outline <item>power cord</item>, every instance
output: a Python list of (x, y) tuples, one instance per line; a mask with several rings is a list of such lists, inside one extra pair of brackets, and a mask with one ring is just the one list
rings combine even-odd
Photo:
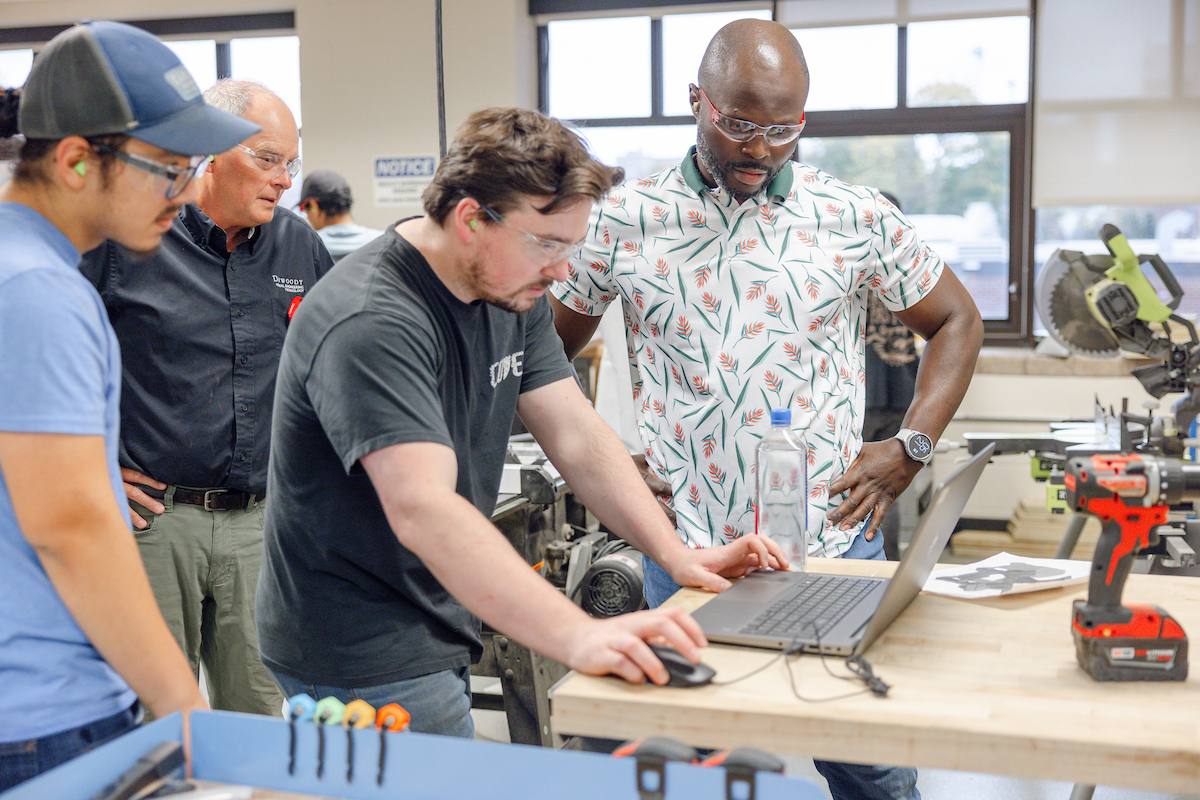
[[(866, 687), (857, 691), (822, 698), (804, 697), (797, 688), (791, 661), (786, 659), (789, 682), (793, 695), (803, 702), (828, 702), (847, 698), (871, 692), (880, 697), (886, 696), (891, 686), (875, 675), (869, 662), (860, 655), (852, 655), (844, 660), (845, 665), (852, 675), (838, 675), (830, 669), (826, 654), (820, 652), (820, 629), (815, 621), (810, 623), (813, 632), (821, 662), (827, 673), (840, 680), (851, 681), (862, 681)], [(736, 678), (720, 681), (713, 680), (712, 685), (731, 685), (745, 680), (767, 669), (781, 659), (802, 654), (804, 646), (798, 641), (801, 634), (797, 633), (789, 644), (777, 655), (759, 667)]]

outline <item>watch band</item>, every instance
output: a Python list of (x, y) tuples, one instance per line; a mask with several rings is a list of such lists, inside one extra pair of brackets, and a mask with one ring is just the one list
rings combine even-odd
[(914, 460), (927, 465), (933, 457), (933, 441), (927, 434), (911, 429), (902, 429), (893, 437), (900, 440), (908, 456)]

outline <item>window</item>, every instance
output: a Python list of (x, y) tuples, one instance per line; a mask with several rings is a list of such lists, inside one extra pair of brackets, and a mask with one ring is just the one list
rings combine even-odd
[(32, 65), (33, 53), (32, 49), (16, 49), (14, 50), (0, 50), (0, 88), (8, 88), (19, 87), (24, 84)]
[(944, 259), (971, 294), (985, 320), (1003, 319), (1008, 315), (1009, 295), (1009, 137), (1006, 132), (968, 133), (818, 138), (801, 137), (800, 159), (848, 182), (877, 186), (895, 196), (921, 236)]
[(177, 40), (164, 42), (179, 58), (181, 62), (193, 77), (198, 87), (202, 91), (215, 84), (218, 78), (217, 57), (217, 42), (211, 38), (200, 40)]
[(898, 41), (896, 25), (868, 25), (851, 27), (815, 28), (794, 31), (803, 49), (810, 72), (810, 92), (806, 105), (806, 112), (893, 108), (897, 105)]
[[(951, 266), (980, 306), (991, 344), (1032, 342), (1032, 279), (1028, 209), (1027, 126), (1029, 107), (1031, 21), (1025, 0), (985, 0), (893, 3), (880, 0), (787, 0), (771, 4), (779, 21), (791, 28), (804, 49), (811, 76), (806, 129), (800, 140), (798, 157), (844, 180), (874, 186), (895, 194), (920, 231)], [(676, 5), (669, 14), (642, 7), (624, 16), (588, 19), (543, 17), (540, 41), (542, 110), (575, 123), (600, 159), (625, 167), (628, 177), (642, 177), (676, 162), (695, 140), (695, 123), (687, 103), (687, 91), (708, 41), (726, 22), (745, 17), (772, 19), (772, 8), (749, 1), (744, 9), (686, 12)], [(555, 5), (547, 0), (538, 5), (543, 11)]]

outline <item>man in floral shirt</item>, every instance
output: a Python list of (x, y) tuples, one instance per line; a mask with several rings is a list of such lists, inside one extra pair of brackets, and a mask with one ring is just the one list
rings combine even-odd
[[(564, 282), (552, 287), (557, 328), (571, 357), (588, 342), (608, 304), (620, 298), (624, 309), (639, 431), (645, 447), (649, 481), (665, 483), (681, 538), (693, 547), (709, 547), (754, 532), (754, 446), (769, 429), (771, 408), (788, 408), (809, 449), (809, 550), (813, 555), (882, 558), (882, 537), (875, 534), (884, 513), (923, 465), (899, 440), (862, 444), (864, 332), (868, 295), (873, 292), (927, 343), (912, 405), (903, 426), (937, 440), (964, 396), (982, 340), (982, 321), (967, 291), (896, 207), (873, 189), (848, 184), (793, 160), (810, 82), (802, 51), (791, 32), (774, 22), (741, 19), (720, 30), (707, 49), (689, 99), (698, 121), (697, 144), (679, 165), (621, 187), (592, 213), (588, 239)], [(917, 797), (914, 771), (870, 767), (871, 775), (827, 776), (835, 795), (855, 796), (867, 783), (885, 787), (883, 796)], [(651, 561), (646, 563), (646, 597), (653, 606), (677, 589)]]

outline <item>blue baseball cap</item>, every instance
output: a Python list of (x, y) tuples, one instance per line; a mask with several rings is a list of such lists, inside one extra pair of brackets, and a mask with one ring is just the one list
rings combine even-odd
[(182, 156), (221, 154), (262, 129), (256, 124), (206, 104), (193, 78), (174, 53), (153, 35), (133, 26), (108, 20), (78, 24), (55, 36), (37, 56), (23, 90), (19, 107), (18, 128), (26, 138), (58, 140), (68, 136), (123, 134)]

